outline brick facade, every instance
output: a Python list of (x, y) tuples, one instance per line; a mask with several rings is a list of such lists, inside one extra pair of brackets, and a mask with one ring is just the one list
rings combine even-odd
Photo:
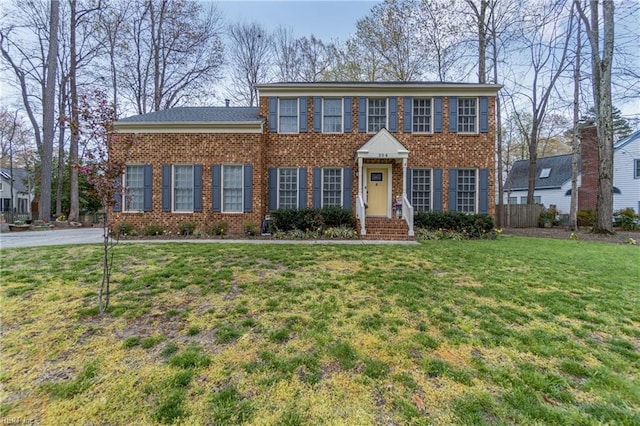
[[(144, 213), (113, 212), (112, 221), (116, 223), (127, 221), (141, 228), (150, 223), (156, 223), (173, 232), (178, 232), (180, 223), (188, 221), (196, 222), (199, 230), (206, 232), (215, 222), (229, 222), (231, 233), (241, 233), (243, 223), (251, 222), (259, 226), (268, 211), (268, 169), (280, 167), (303, 167), (307, 169), (307, 205), (312, 206), (313, 167), (351, 167), (353, 171), (352, 206), (355, 212), (355, 202), (358, 191), (357, 163), (354, 156), (356, 151), (374, 135), (358, 132), (358, 92), (356, 86), (353, 92), (339, 95), (352, 97), (352, 132), (333, 134), (313, 132), (313, 96), (304, 85), (290, 97), (307, 96), (307, 132), (284, 134), (269, 132), (269, 88), (265, 87), (259, 100), (258, 115), (264, 121), (262, 133), (173, 133), (136, 131), (137, 141), (128, 160), (128, 164), (151, 164), (153, 168), (152, 210)], [(495, 94), (497, 86), (485, 90), (484, 96), (488, 95), (488, 132), (473, 134), (450, 133), (448, 123), (449, 96), (443, 96), (442, 133), (416, 134), (403, 132), (403, 85), (398, 85), (398, 93), (388, 92), (388, 96), (397, 96), (397, 131), (391, 134), (409, 151), (407, 166), (411, 168), (440, 168), (443, 172), (442, 209), (448, 210), (448, 169), (467, 168), (488, 169), (488, 212), (494, 215), (495, 155)], [(212, 213), (212, 184), (211, 167), (215, 164), (253, 164), (253, 208), (251, 213)], [(162, 183), (161, 166), (175, 164), (199, 164), (203, 166), (202, 193), (203, 211), (198, 213), (174, 213), (162, 211)], [(402, 161), (394, 159), (365, 159), (364, 164), (377, 163), (392, 164), (392, 197), (402, 193)], [(434, 96), (425, 85), (423, 97)]]
[(597, 127), (594, 125), (584, 127), (581, 131), (581, 185), (578, 189), (578, 210), (591, 210), (595, 211), (596, 206), (598, 179), (598, 144)]

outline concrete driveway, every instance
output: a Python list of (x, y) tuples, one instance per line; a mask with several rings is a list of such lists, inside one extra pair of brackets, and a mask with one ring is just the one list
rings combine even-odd
[(6, 232), (0, 233), (0, 249), (10, 248), (61, 245), (70, 244), (90, 244), (102, 242), (102, 228), (78, 228), (76, 229), (56, 229), (40, 231), (10, 232)]

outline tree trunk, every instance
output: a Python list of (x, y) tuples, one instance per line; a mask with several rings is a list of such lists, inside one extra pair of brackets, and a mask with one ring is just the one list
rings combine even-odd
[(77, 128), (79, 120), (78, 113), (78, 98), (76, 77), (77, 67), (76, 44), (76, 27), (77, 23), (76, 12), (76, 0), (69, 0), (70, 6), (70, 59), (69, 76), (71, 109), (71, 134), (69, 152), (70, 184), (70, 209), (68, 217), (68, 221), (79, 222), (79, 193), (78, 170), (78, 133)]
[(47, 59), (46, 76), (43, 98), (43, 131), (41, 169), (41, 178), (39, 210), (39, 219), (48, 221), (51, 217), (52, 164), (53, 154), (53, 146), (55, 131), (55, 101), (56, 81), (58, 38), (59, 12), (59, 0), (50, 0), (51, 7), (49, 23), (49, 43)]
[(576, 50), (576, 56), (574, 66), (573, 122), (572, 155), (571, 195), (569, 219), (569, 226), (572, 231), (578, 230), (577, 219), (577, 206), (578, 198), (577, 179), (579, 171), (578, 168), (578, 163), (580, 152), (580, 141), (578, 136), (579, 114), (580, 78), (581, 56), (581, 26), (579, 20), (578, 23), (576, 41), (577, 45)]

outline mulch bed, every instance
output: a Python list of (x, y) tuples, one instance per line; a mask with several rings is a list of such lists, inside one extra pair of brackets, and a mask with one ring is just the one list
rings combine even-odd
[[(616, 230), (615, 235), (610, 235), (596, 234), (591, 232), (590, 228), (582, 228), (575, 233), (579, 240), (607, 242), (608, 243), (629, 244), (630, 239), (634, 239), (640, 248), (640, 231), (630, 231)], [(502, 235), (513, 235), (527, 237), (566, 239), (571, 239), (572, 230), (557, 227), (555, 228), (505, 228)]]

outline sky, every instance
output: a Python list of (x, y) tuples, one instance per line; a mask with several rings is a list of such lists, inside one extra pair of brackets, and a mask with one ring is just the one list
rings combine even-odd
[(361, 0), (340, 1), (330, 0), (304, 0), (274, 1), (270, 0), (258, 1), (233, 0), (214, 2), (229, 21), (235, 22), (239, 21), (256, 22), (263, 25), (268, 31), (272, 31), (281, 25), (287, 28), (291, 28), (295, 37), (309, 36), (312, 34), (326, 42), (335, 41), (346, 41), (355, 30), (356, 22), (367, 15), (371, 8), (378, 2)]

